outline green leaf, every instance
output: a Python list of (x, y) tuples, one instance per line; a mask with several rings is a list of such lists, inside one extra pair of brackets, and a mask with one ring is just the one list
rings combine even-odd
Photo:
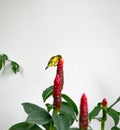
[(69, 128), (69, 123), (66, 117), (64, 116), (66, 115), (53, 113), (52, 117), (53, 119), (54, 124), (57, 129), (58, 130), (68, 130)]
[(42, 95), (44, 103), (52, 94), (53, 92), (53, 86), (51, 86), (49, 87), (43, 91)]
[(67, 102), (68, 103), (71, 105), (74, 110), (74, 111), (76, 114), (77, 116), (78, 114), (78, 110), (77, 106), (71, 98), (65, 94), (62, 94), (62, 96)]
[(3, 54), (3, 58), (6, 60), (8, 60), (8, 56), (5, 54)]
[(38, 111), (42, 109), (42, 108), (34, 104), (30, 103), (22, 103), (24, 109), (27, 114), (29, 114), (35, 111)]
[(119, 115), (117, 111), (113, 109), (109, 108), (111, 109), (108, 109), (108, 115), (111, 116), (114, 121), (115, 125), (117, 125), (119, 121)]
[(113, 126), (111, 130), (120, 130), (120, 128), (119, 128), (115, 126), (114, 127)]
[(120, 97), (116, 98), (118, 99), (108, 108), (111, 108), (117, 103), (120, 101)]
[(51, 109), (55, 107), (54, 106), (53, 104), (46, 103), (48, 104), (45, 104), (47, 108), (47, 109), (49, 113)]
[(2, 56), (2, 60), (3, 66), (5, 63), (7, 59), (8, 61), (8, 56), (4, 54)]
[(120, 97), (118, 97), (117, 100), (118, 103), (120, 101)]
[(103, 117), (96, 117), (93, 119), (95, 119), (101, 122), (102, 118)]
[(6, 60), (8, 60), (8, 59), (7, 55), (3, 54), (4, 55), (1, 55), (0, 59), (2, 60), (2, 64), (5, 65)]
[(0, 58), (0, 71), (2, 68), (2, 60)]
[(32, 124), (25, 122), (21, 122), (23, 123), (19, 123), (14, 125), (10, 128), (8, 129), (11, 130), (44, 130), (42, 129), (38, 126), (36, 124)]
[(52, 121), (47, 124), (43, 125), (42, 125), (45, 129), (46, 130), (57, 130), (54, 125), (53, 122), (53, 120), (50, 120)]
[(119, 116), (120, 116), (120, 112), (117, 112)]
[(89, 114), (89, 119), (90, 121), (95, 118), (98, 114), (100, 112), (101, 108), (100, 106), (96, 106)]
[(66, 103), (67, 102), (62, 102), (62, 106), (60, 110), (61, 113), (70, 115), (73, 119), (76, 119), (76, 116), (74, 111), (70, 104)]
[(2, 68), (4, 64), (5, 66), (5, 61), (9, 59), (8, 58), (7, 55), (3, 54), (4, 55), (0, 55), (0, 71)]
[(70, 125), (72, 125), (72, 123), (75, 122), (73, 121), (77, 119), (76, 115), (73, 109), (70, 104), (66, 103), (67, 102), (62, 102), (62, 106), (59, 112), (65, 115), (68, 120)]
[(26, 113), (30, 115), (28, 116), (27, 120), (28, 122), (41, 124), (45, 124), (49, 122), (51, 118), (50, 114), (44, 109), (34, 104), (30, 103), (24, 103), (22, 104)]
[(69, 128), (69, 130), (81, 130), (78, 128)]
[(19, 66), (16, 62), (12, 61), (11, 60), (12, 70), (15, 74), (20, 71), (20, 70)]
[(49, 130), (51, 123), (50, 121), (49, 123), (42, 125), (45, 129), (45, 130)]
[(15, 74), (20, 71), (20, 68), (18, 64), (14, 61), (9, 60), (7, 55), (6, 54), (2, 54), (1, 56), (0, 54), (0, 71), (4, 65), (5, 65), (6, 61), (10, 62), (11, 66), (10, 69), (12, 69), (12, 70)]
[(99, 107), (101, 107), (102, 103), (100, 102), (96, 105)]
[(28, 122), (38, 124), (48, 124), (46, 123), (50, 122), (51, 118), (50, 114), (44, 109), (42, 108), (37, 111), (33, 111), (35, 112), (30, 113), (27, 119)]

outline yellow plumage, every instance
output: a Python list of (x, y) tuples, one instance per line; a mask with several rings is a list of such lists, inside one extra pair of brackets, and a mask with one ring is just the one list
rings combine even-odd
[(49, 61), (47, 66), (46, 66), (45, 70), (49, 67), (56, 66), (58, 62), (59, 59), (63, 57), (61, 55), (57, 55), (52, 57), (51, 57)]

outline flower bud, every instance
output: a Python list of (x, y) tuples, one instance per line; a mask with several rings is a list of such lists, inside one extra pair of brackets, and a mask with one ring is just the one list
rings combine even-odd
[(63, 65), (64, 61), (63, 62), (63, 58), (61, 58), (58, 60), (57, 69), (57, 73), (60, 77), (60, 81), (61, 91), (63, 89), (64, 79)]
[(107, 101), (105, 97), (102, 101), (102, 104), (103, 108), (107, 108)]
[(54, 81), (53, 94), (53, 98), (54, 98), (53, 102), (54, 108), (55, 106), (54, 110), (59, 110), (61, 107), (61, 91), (60, 80), (60, 76), (57, 74)]
[(87, 130), (88, 126), (88, 107), (87, 98), (85, 94), (83, 94), (81, 98), (80, 109), (79, 122), (79, 128), (82, 130)]

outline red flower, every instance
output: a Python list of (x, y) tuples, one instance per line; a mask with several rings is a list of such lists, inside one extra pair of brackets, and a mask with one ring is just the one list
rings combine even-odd
[(64, 62), (62, 58), (61, 57), (58, 61), (57, 68), (57, 73), (60, 77), (60, 81), (61, 91), (63, 89), (64, 79), (63, 65)]
[(53, 94), (54, 101), (53, 102), (54, 107), (55, 106), (54, 110), (59, 110), (61, 107), (61, 91), (60, 80), (60, 76), (57, 74), (54, 81)]
[(102, 106), (105, 108), (107, 108), (107, 101), (105, 97), (102, 101)]
[(80, 109), (79, 122), (79, 128), (82, 130), (87, 130), (88, 126), (88, 107), (87, 98), (85, 94), (83, 94), (81, 98)]

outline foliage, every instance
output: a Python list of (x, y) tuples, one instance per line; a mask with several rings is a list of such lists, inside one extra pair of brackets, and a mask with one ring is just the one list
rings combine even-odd
[[(18, 123), (10, 127), (9, 130), (81, 130), (88, 130), (92, 129), (91, 127), (83, 129), (77, 127), (73, 127), (74, 122), (78, 122), (78, 120), (80, 124), (80, 111), (82, 110), (78, 110), (76, 103), (66, 94), (62, 93), (61, 94), (62, 90), (61, 88), (61, 93), (57, 87), (57, 84), (59, 88), (59, 84), (60, 85), (57, 79), (56, 81), (55, 79), (54, 84), (45, 89), (42, 94), (43, 102), (45, 104), (46, 108), (43, 108), (33, 103), (29, 103), (29, 102), (22, 103), (24, 110), (27, 114), (27, 117), (25, 121)], [(100, 121), (101, 125), (101, 130), (105, 130), (105, 123), (107, 119), (107, 116), (109, 116), (113, 119), (114, 123), (114, 126), (110, 129), (113, 130), (119, 130), (118, 126), (120, 116), (120, 112), (119, 112), (114, 109), (113, 108), (114, 105), (120, 101), (120, 96), (112, 105), (108, 107), (107, 104), (107, 100), (103, 100), (103, 101), (98, 103), (89, 114), (89, 122), (90, 122), (94, 119)], [(56, 100), (61, 99), (56, 103), (60, 103), (61, 105), (60, 109), (55, 109), (55, 105), (56, 104), (47, 102), (48, 100), (52, 95), (54, 101), (54, 98), (58, 98)], [(61, 78), (62, 76), (62, 81), (64, 81), (63, 70), (63, 66), (61, 63), (59, 67), (59, 65), (56, 66), (61, 68), (57, 69), (57, 75), (60, 74)], [(5, 61), (8, 60), (8, 57), (4, 55), (2, 55), (2, 57), (4, 56), (4, 61), (2, 58), (2, 62), (0, 62), (2, 65), (5, 64)], [(12, 61), (12, 64), (14, 64), (13, 71), (16, 72), (18, 71), (19, 65), (17, 67)], [(81, 103), (85, 106), (81, 107), (84, 113), (84, 109), (87, 110), (85, 105), (87, 105), (85, 102)], [(48, 67), (47, 68), (52, 66), (54, 65), (49, 65), (51, 63), (49, 60), (48, 64)], [(102, 112), (102, 116), (100, 117), (98, 117), (98, 116), (100, 112)], [(86, 110), (84, 114), (83, 112), (82, 115), (88, 114)], [(82, 121), (83, 125), (84, 125), (84, 120)], [(82, 100), (84, 101), (88, 100), (86, 99)], [(56, 97), (56, 95), (59, 96), (61, 97)], [(59, 61), (62, 56), (59, 59), (57, 58)], [(56, 61), (55, 64), (57, 64), (57, 61), (55, 60)], [(58, 69), (59, 70), (60, 73), (58, 73)], [(54, 94), (54, 89), (56, 90)], [(14, 68), (15, 66), (17, 69)], [(55, 97), (54, 95), (55, 93)], [(79, 113), (79, 117), (78, 116)]]
[[(102, 106), (102, 102), (98, 103), (98, 105), (94, 107), (94, 108), (89, 114), (89, 120), (92, 121), (90, 120), (95, 119), (101, 122), (101, 126), (103, 122), (104, 123), (105, 123), (107, 119), (107, 116), (109, 116), (113, 119), (114, 123), (114, 126), (110, 129), (113, 130), (118, 130), (119, 128), (117, 126), (119, 122), (120, 118), (119, 120), (120, 116), (120, 113), (114, 109), (113, 108), (114, 105), (120, 101), (120, 97), (118, 97), (118, 99), (110, 106), (105, 108)], [(102, 117), (97, 117), (99, 114), (101, 110), (103, 113)], [(101, 130), (103, 129), (103, 130), (106, 128), (101, 128)]]
[[(71, 98), (65, 94), (63, 94), (62, 97), (64, 97), (65, 101), (62, 101), (62, 106), (59, 112), (58, 113), (54, 112), (53, 111), (51, 115), (50, 112), (54, 107), (52, 104), (47, 105), (49, 103), (46, 103), (46, 108), (47, 109), (42, 108), (39, 106), (35, 104), (31, 103), (24, 103), (22, 104), (25, 111), (28, 115), (27, 119), (23, 122), (14, 125), (8, 130), (22, 130), (23, 127), (23, 130), (26, 128), (26, 130), (32, 130), (33, 127), (36, 127), (36, 130), (43, 130), (43, 128), (47, 130), (77, 130), (77, 128), (71, 128), (72, 124), (77, 120), (78, 112), (77, 106)], [(52, 93), (50, 94), (51, 90), (52, 92), (53, 87), (49, 86), (46, 90), (43, 91), (43, 99), (44, 103), (51, 95), (52, 97)], [(28, 127), (29, 126), (31, 127)]]
[[(63, 101), (62, 102), (62, 106), (59, 112), (51, 112), (54, 107), (53, 104), (46, 103), (47, 99), (52, 95), (53, 86), (51, 86), (44, 90), (42, 94), (43, 100), (46, 106), (46, 109), (42, 108), (39, 106), (35, 104), (26, 102), (27, 103), (22, 103), (24, 110), (28, 115), (26, 120), (23, 122), (18, 123), (12, 126), (9, 130), (45, 130), (43, 129), (50, 130), (79, 130), (79, 128), (76, 128), (72, 127), (73, 123), (76, 121), (78, 121), (78, 110), (77, 106), (73, 100), (67, 95), (66, 94), (62, 94)], [(106, 113), (113, 119), (115, 125), (110, 129), (112, 130), (119, 130), (119, 128), (117, 126), (119, 119), (120, 113), (115, 110), (112, 108), (116, 103), (120, 101), (120, 98), (118, 98), (115, 102), (113, 106), (112, 104), (109, 108), (108, 106)], [(96, 120), (101, 121), (102, 117), (97, 117), (98, 115), (103, 109), (100, 102), (89, 114), (89, 119), (90, 123), (93, 119), (98, 119)]]
[(5, 67), (7, 62), (10, 64), (10, 67), (13, 73), (15, 73), (15, 74), (20, 71), (20, 67), (19, 64), (14, 61), (10, 60), (6, 54), (0, 54), (0, 70), (1, 70)]

